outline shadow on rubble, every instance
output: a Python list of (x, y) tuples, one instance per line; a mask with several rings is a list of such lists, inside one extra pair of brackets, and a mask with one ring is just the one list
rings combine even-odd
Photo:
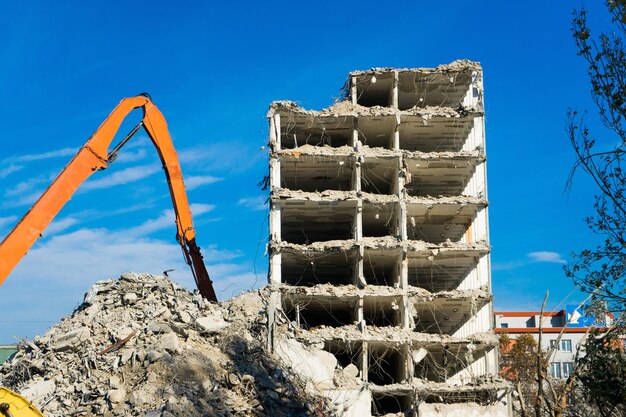
[[(187, 355), (186, 360), (171, 364), (170, 370), (174, 371), (173, 380), (170, 385), (171, 393), (179, 399), (176, 404), (165, 404), (165, 410), (174, 416), (199, 415), (214, 417), (231, 416), (287, 417), (297, 416), (308, 417), (335, 417), (323, 397), (310, 395), (305, 392), (305, 383), (296, 376), (292, 375), (280, 368), (279, 364), (263, 349), (261, 340), (249, 342), (237, 335), (228, 335), (214, 341), (221, 346), (222, 352), (228, 356), (228, 364), (218, 362), (219, 358), (209, 358), (204, 353), (197, 351), (192, 355)], [(183, 396), (190, 400), (185, 407), (185, 401), (179, 401)]]
[(235, 368), (235, 373), (240, 380), (242, 384), (249, 384), (246, 388), (259, 403), (255, 415), (280, 416), (324, 416), (333, 417), (325, 398), (306, 393), (305, 388), (306, 383), (297, 376), (282, 369), (275, 359), (268, 355), (267, 351), (261, 347), (261, 343), (249, 343), (240, 336), (231, 336), (227, 341), (226, 352), (230, 357)]

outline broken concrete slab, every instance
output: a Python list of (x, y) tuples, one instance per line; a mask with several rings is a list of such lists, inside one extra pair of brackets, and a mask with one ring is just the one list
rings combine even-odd
[(418, 415), (421, 417), (509, 417), (509, 411), (507, 407), (501, 404), (491, 405), (481, 405), (473, 403), (441, 404), (442, 403), (421, 403), (418, 407)]

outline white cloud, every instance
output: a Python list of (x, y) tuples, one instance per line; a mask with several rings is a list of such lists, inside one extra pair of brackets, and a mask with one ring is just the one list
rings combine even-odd
[(201, 187), (201, 186), (210, 184), (224, 180), (223, 178), (211, 176), (189, 176), (184, 178), (184, 182), (187, 190), (192, 190)]
[(78, 219), (73, 217), (67, 217), (65, 218), (59, 219), (52, 222), (42, 233), (46, 236), (51, 236), (57, 234), (70, 228), (81, 222)]
[(266, 202), (267, 198), (263, 196), (254, 197), (242, 198), (236, 203), (252, 210), (259, 211), (267, 209), (267, 205)]
[(8, 216), (0, 217), (0, 241), (4, 238), (5, 234), (6, 234), (11, 230), (8, 228), (12, 228), (17, 223), (18, 217), (14, 215), (12, 215)]
[(254, 147), (249, 144), (230, 141), (231, 142), (221, 142), (184, 149), (178, 152), (179, 160), (183, 166), (192, 166), (205, 171), (218, 171), (241, 172), (245, 171), (253, 166), (259, 159), (264, 158), (264, 154)]
[(0, 169), (0, 179), (5, 178), (11, 174), (15, 172), (17, 172), (25, 168), (23, 167), (25, 166), (13, 164), (9, 164), (9, 165), (5, 167)]
[(138, 226), (133, 227), (117, 233), (122, 233), (131, 236), (135, 236), (139, 237), (143, 236), (162, 230), (169, 228), (175, 228), (174, 215), (173, 210), (165, 210), (160, 217), (154, 219), (150, 219)]
[(157, 165), (152, 164), (150, 165), (146, 165), (128, 168), (115, 172), (111, 175), (93, 180), (89, 180), (78, 189), (84, 191), (99, 189), (109, 188), (114, 186), (126, 184), (138, 181), (148, 177), (160, 171), (162, 169)]
[(20, 182), (5, 191), (5, 197), (12, 197), (21, 196), (33, 190), (33, 189), (41, 184), (50, 185), (57, 175), (58, 174), (49, 174), (47, 175), (40, 175)]
[(528, 253), (528, 257), (530, 258), (535, 262), (541, 262), (554, 263), (565, 264), (568, 262), (562, 258), (560, 254), (556, 252), (546, 251), (537, 251)]
[(129, 206), (124, 207), (113, 210), (101, 211), (93, 209), (87, 209), (76, 212), (72, 214), (72, 217), (83, 219), (96, 220), (107, 218), (138, 211), (149, 209), (155, 206), (155, 201), (143, 201), (142, 203), (136, 204)]
[(548, 251), (536, 251), (528, 253), (526, 259), (501, 262), (494, 262), (492, 265), (492, 271), (503, 271), (516, 269), (533, 263), (550, 263), (565, 264), (568, 262), (563, 259), (559, 253)]
[(2, 204), (2, 208), (14, 208), (27, 205), (31, 205), (36, 202), (45, 190), (43, 189), (39, 189), (28, 194), (22, 196), (14, 200), (5, 200)]
[[(138, 226), (127, 229), (115, 233), (121, 233), (130, 236), (142, 237), (148, 235), (157, 231), (164, 230), (169, 228), (176, 229), (175, 222), (175, 215), (173, 209), (163, 210), (162, 215), (157, 218), (148, 220)], [(197, 217), (214, 210), (215, 206), (207, 204), (191, 204), (190, 209), (193, 215)]]
[(143, 148), (140, 148), (135, 151), (125, 151), (127, 152), (121, 151), (119, 157), (116, 162), (123, 163), (135, 162), (144, 159), (147, 155), (147, 150)]
[(78, 153), (79, 149), (71, 148), (65, 148), (56, 150), (40, 153), (21, 155), (22, 156), (16, 156), (5, 159), (5, 161), (18, 162), (29, 162), (68, 156), (72, 156)]
[(17, 220), (17, 216), (13, 215), (9, 215), (11, 216), (0, 217), (0, 228), (2, 228), (8, 225), (10, 225), (14, 224)]
[(207, 213), (215, 209), (215, 205), (207, 204), (196, 203), (192, 203), (191, 205), (190, 203), (190, 209), (192, 213), (192, 215), (197, 216)]
[(13, 173), (17, 172), (25, 168), (24, 164), (31, 162), (62, 157), (75, 155), (78, 151), (78, 149), (70, 148), (64, 148), (56, 150), (41, 153), (29, 154), (9, 157), (0, 161), (0, 179), (5, 178)]

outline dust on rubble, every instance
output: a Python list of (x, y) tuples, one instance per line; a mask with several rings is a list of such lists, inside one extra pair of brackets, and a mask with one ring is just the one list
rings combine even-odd
[(309, 416), (332, 415), (327, 400), (306, 390), (306, 381), (284, 369), (264, 348), (267, 336), (266, 295), (263, 290), (250, 292), (219, 305), (211, 304), (173, 283), (165, 277), (146, 274), (124, 273), (119, 280), (100, 281), (89, 290), (82, 305), (43, 335), (21, 343), (15, 356), (0, 368), (0, 384), (21, 393), (28, 398), (48, 416), (134, 416), (157, 417), (184, 416)]

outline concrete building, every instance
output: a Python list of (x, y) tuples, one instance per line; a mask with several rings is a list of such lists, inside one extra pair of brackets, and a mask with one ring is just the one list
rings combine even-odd
[(451, 415), (472, 406), (471, 415), (507, 415), (506, 386), (498, 377), (497, 340), (493, 332), (489, 252), (482, 70), (477, 62), (457, 61), (431, 69), (375, 69), (350, 73), (343, 91), (343, 100), (322, 111), (305, 110), (292, 102), (273, 102), (269, 112), (270, 176), (270, 307), (270, 344), (276, 345), (279, 336), (276, 328), (287, 319), (290, 335), (305, 346), (317, 345), (336, 357), (337, 369), (353, 369), (358, 384), (347, 389), (336, 378), (326, 388), (329, 398), (352, 396), (358, 400), (345, 409), (345, 415), (378, 416), (394, 413), (417, 416)]
[[(549, 358), (551, 377), (558, 379), (567, 379), (573, 370), (575, 357), (578, 347), (588, 331), (590, 326), (603, 327), (610, 324), (610, 316), (606, 317), (605, 323), (595, 323), (593, 319), (578, 313), (576, 305), (568, 305), (565, 309), (555, 312), (544, 312), (542, 327), (542, 341), (541, 348), (547, 350), (556, 345), (554, 355)], [(510, 338), (515, 339), (522, 334), (531, 334), (538, 342), (539, 338), (539, 325), (541, 318), (541, 311), (511, 311), (509, 312), (494, 312), (494, 318), (495, 330), (497, 334), (506, 333)], [(566, 325), (561, 341), (557, 342), (557, 338)]]

